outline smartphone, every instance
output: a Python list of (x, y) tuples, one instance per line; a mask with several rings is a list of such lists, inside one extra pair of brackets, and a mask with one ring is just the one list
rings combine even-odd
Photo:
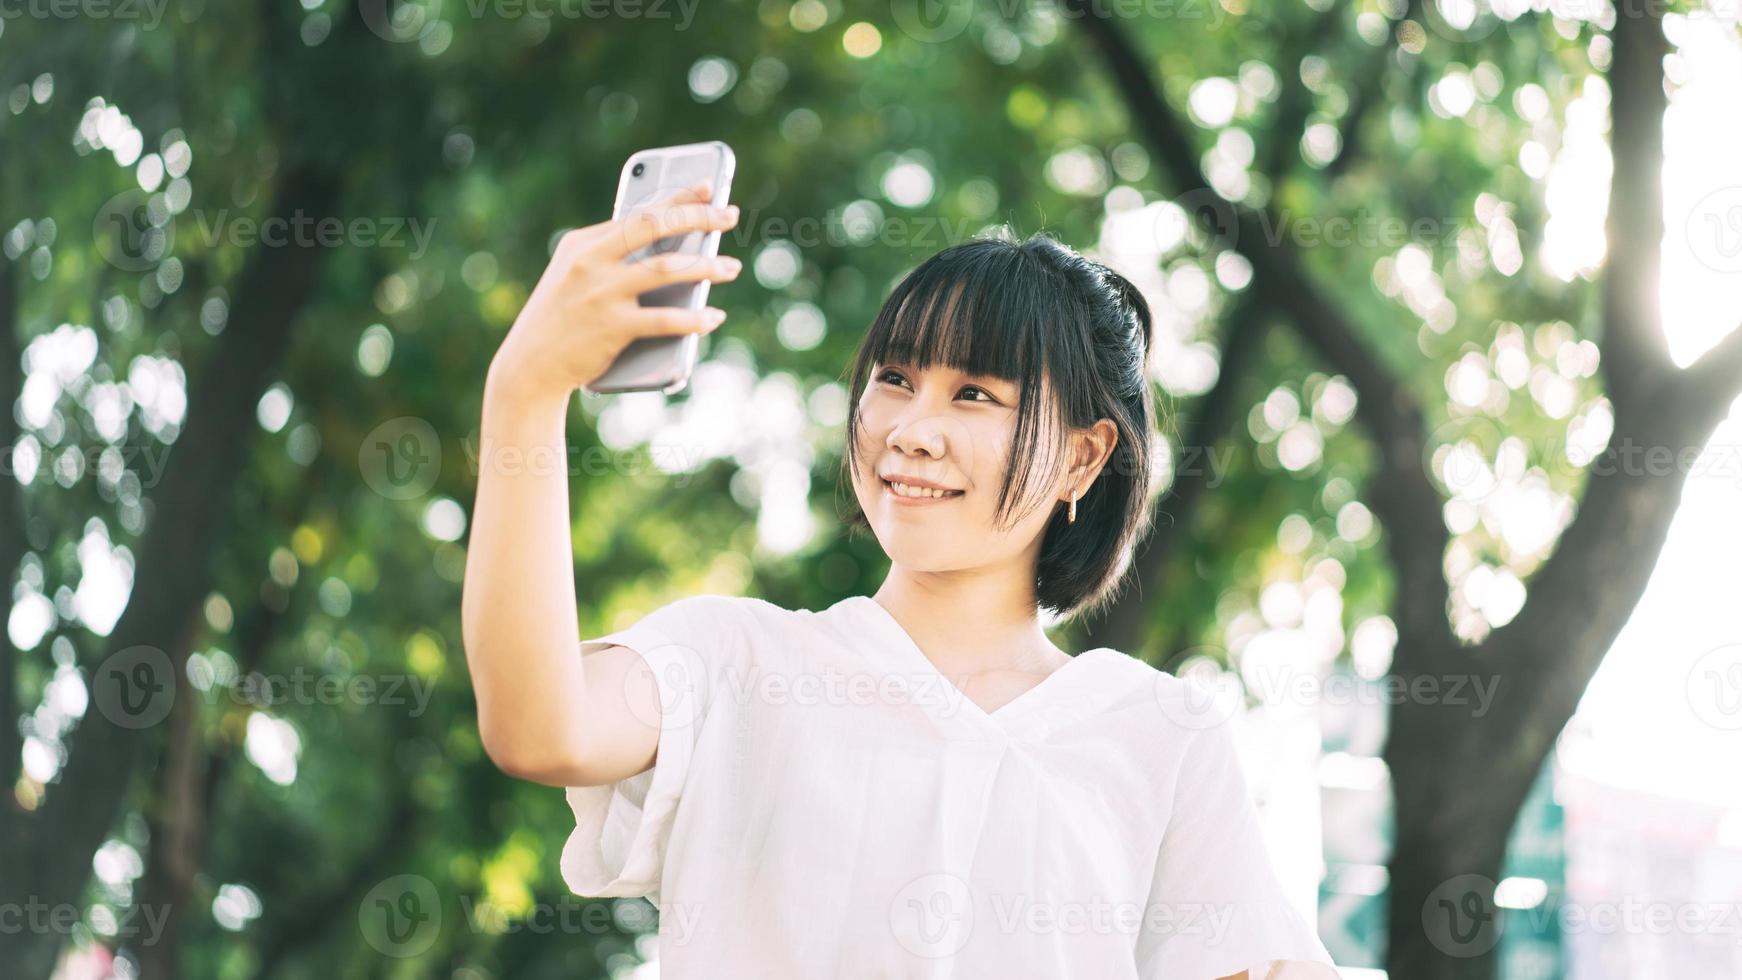
[[(618, 220), (655, 199), (705, 180), (712, 186), (711, 206), (726, 205), (735, 168), (735, 156), (731, 148), (721, 140), (639, 150), (628, 159), (620, 173), (612, 220)], [(655, 391), (672, 394), (685, 388), (697, 360), (700, 334), (638, 338), (630, 343), (602, 376), (581, 390), (592, 394)], [(663, 238), (630, 254), (625, 261), (632, 263), (650, 255), (671, 252), (710, 257), (718, 255), (720, 230), (705, 232), (693, 231)], [(705, 280), (667, 285), (639, 295), (640, 306), (666, 306), (699, 309), (706, 305), (711, 282)]]

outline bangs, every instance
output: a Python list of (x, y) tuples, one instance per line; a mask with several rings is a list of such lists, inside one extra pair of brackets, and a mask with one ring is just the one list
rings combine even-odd
[(928, 264), (915, 270), (892, 295), (865, 338), (861, 357), (869, 364), (902, 363), (921, 368), (943, 365), (969, 374), (994, 377), (1017, 384), (1025, 394), (1037, 380), (1045, 355), (1041, 310), (1035, 304), (1046, 292), (1033, 289), (1033, 295), (1024, 298), (1021, 270), (1007, 267), (1021, 265), (1021, 252), (987, 253), (980, 262)]
[(1091, 411), (1087, 392), (1070, 392), (1056, 384), (1058, 357), (1077, 359), (1057, 347), (1070, 335), (1060, 326), (1080, 322), (1087, 312), (1061, 275), (1027, 251), (1002, 240), (969, 242), (933, 256), (906, 276), (890, 295), (864, 337), (854, 362), (846, 447), (849, 461), (856, 465), (857, 404), (873, 367), (900, 363), (917, 369), (941, 366), (1014, 384), (1018, 392), (1017, 420), (999, 496), (998, 515), (1008, 517), (1022, 501), (1032, 473), (1036, 444), (1059, 424)]

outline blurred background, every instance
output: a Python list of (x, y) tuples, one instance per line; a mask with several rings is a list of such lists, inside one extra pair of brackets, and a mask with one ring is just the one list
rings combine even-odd
[(0, 975), (8, 978), (659, 977), (651, 905), (568, 896), (556, 862), (572, 821), (561, 791), (508, 779), (480, 751), (458, 619), (484, 369), (563, 230), (607, 219), (621, 163), (636, 149), (721, 138), (736, 148), (739, 225), (721, 241), (748, 273), (712, 294), (730, 314), (683, 393), (575, 398), (570, 424), (574, 555), (587, 637), (698, 592), (756, 595), (798, 609), (876, 590), (887, 564), (875, 541), (842, 532), (837, 481), (848, 355), (892, 284), (927, 255), (980, 234), (1049, 232), (1131, 276), (1156, 310), (1153, 368), (1168, 467), (1125, 599), (1104, 618), (1062, 625), (1061, 644), (1114, 646), (1222, 692), (1232, 704), (1280, 869), (1347, 976), (1371, 978), (1742, 976), (1742, 413), (1742, 44), (1731, 0), (887, 0), (4, 0), (0, 5), (0, 563), (9, 591), (0, 704)]

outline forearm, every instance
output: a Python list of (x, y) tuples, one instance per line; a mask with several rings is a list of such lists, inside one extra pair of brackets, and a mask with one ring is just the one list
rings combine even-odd
[(578, 650), (579, 631), (571, 548), (565, 425), (569, 394), (531, 397), (493, 369), (485, 387), (478, 461), (479, 472), (462, 599), (462, 633), (477, 702), (479, 731), (493, 760), (529, 760), (580, 746), (576, 706), (584, 701), (584, 683)]

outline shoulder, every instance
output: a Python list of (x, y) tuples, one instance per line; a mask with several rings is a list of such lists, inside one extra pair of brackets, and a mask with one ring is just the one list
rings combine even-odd
[(1186, 731), (1196, 731), (1222, 726), (1236, 714), (1240, 705), (1238, 683), (1228, 674), (1220, 681), (1208, 681), (1196, 678), (1184, 678), (1164, 671), (1138, 658), (1111, 648), (1098, 648), (1094, 653), (1102, 657), (1121, 680), (1120, 686), (1159, 713), (1161, 723)]
[(641, 622), (648, 626), (692, 635), (698, 634), (722, 641), (771, 638), (785, 635), (802, 626), (813, 614), (804, 610), (792, 610), (758, 597), (700, 593), (672, 600), (648, 612)]

